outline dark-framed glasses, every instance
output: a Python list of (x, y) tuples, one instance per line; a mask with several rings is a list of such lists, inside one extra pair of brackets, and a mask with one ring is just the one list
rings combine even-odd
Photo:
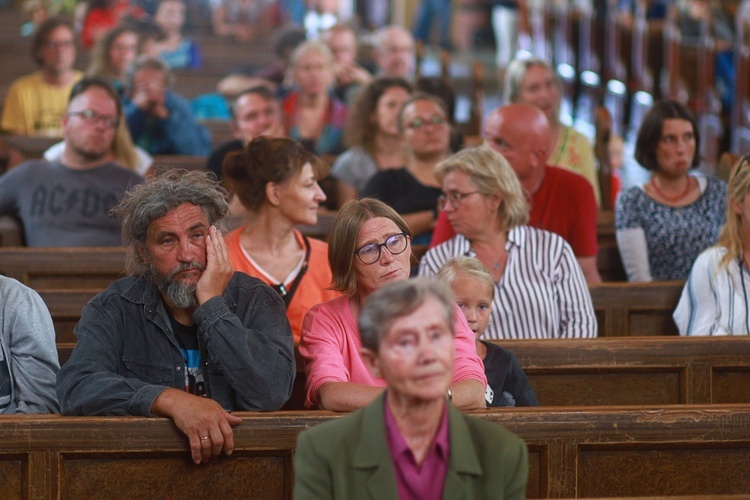
[(447, 123), (447, 119), (441, 116), (434, 116), (429, 119), (416, 118), (409, 123), (407, 127), (413, 130), (419, 130), (423, 129), (426, 125), (439, 126)]
[(84, 122), (92, 125), (99, 121), (101, 121), (107, 128), (115, 128), (117, 125), (119, 120), (117, 116), (99, 114), (93, 110), (89, 109), (84, 109), (84, 110), (66, 113), (69, 116), (79, 116)]
[(381, 256), (381, 251), (384, 246), (392, 255), (397, 255), (403, 253), (408, 246), (409, 236), (406, 232), (393, 235), (387, 238), (384, 242), (379, 244), (373, 243), (365, 245), (357, 249), (353, 252), (360, 260), (365, 265), (373, 264), (379, 260)]
[(455, 210), (459, 208), (464, 198), (476, 194), (481, 194), (481, 191), (474, 191), (466, 193), (451, 192), (447, 193), (443, 192), (438, 197), (438, 204), (441, 209), (445, 209), (449, 203)]

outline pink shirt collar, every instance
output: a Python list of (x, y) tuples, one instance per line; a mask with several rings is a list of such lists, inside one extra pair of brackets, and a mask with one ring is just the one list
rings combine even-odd
[(427, 456), (420, 466), (416, 464), (413, 454), (397, 427), (395, 419), (389, 406), (386, 397), (384, 397), (384, 411), (386, 434), (391, 457), (393, 462), (399, 500), (418, 500), (442, 498), (450, 455), (449, 424), (447, 403), (444, 407), (443, 412), (433, 443)]

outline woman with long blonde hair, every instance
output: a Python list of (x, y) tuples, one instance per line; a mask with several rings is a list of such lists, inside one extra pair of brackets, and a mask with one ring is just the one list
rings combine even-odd
[(720, 232), (717, 244), (707, 249), (696, 259), (673, 316), (681, 335), (746, 335), (750, 332), (750, 159), (747, 155), (738, 162), (729, 179), (726, 221)]

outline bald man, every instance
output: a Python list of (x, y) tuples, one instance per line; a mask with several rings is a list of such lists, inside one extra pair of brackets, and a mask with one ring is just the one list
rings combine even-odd
[[(584, 177), (567, 169), (548, 165), (550, 128), (547, 117), (539, 108), (525, 104), (512, 104), (495, 109), (484, 122), (483, 133), (487, 145), (503, 155), (516, 173), (531, 207), (529, 225), (558, 234), (569, 242), (588, 282), (597, 283), (602, 282), (595, 264), (598, 250), (596, 230), (597, 207), (592, 187)], [(440, 213), (430, 246), (436, 245), (450, 238), (455, 234), (446, 216)]]

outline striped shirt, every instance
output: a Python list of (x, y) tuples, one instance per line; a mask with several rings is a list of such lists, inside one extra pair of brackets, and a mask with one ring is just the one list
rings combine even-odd
[[(518, 226), (510, 230), (506, 244), (508, 259), (502, 277), (496, 282), (491, 317), (483, 338), (498, 339), (569, 338), (597, 337), (597, 324), (587, 284), (571, 248), (563, 238), (550, 232), (526, 226)], [(475, 257), (469, 241), (462, 234), (429, 250), (420, 262), (419, 275), (424, 276), (434, 276), (446, 261), (460, 255)]]
[(696, 260), (681, 295), (680, 300), (674, 312), (673, 317), (681, 335), (745, 335), (750, 333), (750, 304), (748, 300), (750, 293), (750, 273), (744, 266), (740, 267), (738, 260), (732, 260), (726, 268), (719, 266), (719, 262), (726, 252), (726, 247), (715, 246), (704, 251)]

